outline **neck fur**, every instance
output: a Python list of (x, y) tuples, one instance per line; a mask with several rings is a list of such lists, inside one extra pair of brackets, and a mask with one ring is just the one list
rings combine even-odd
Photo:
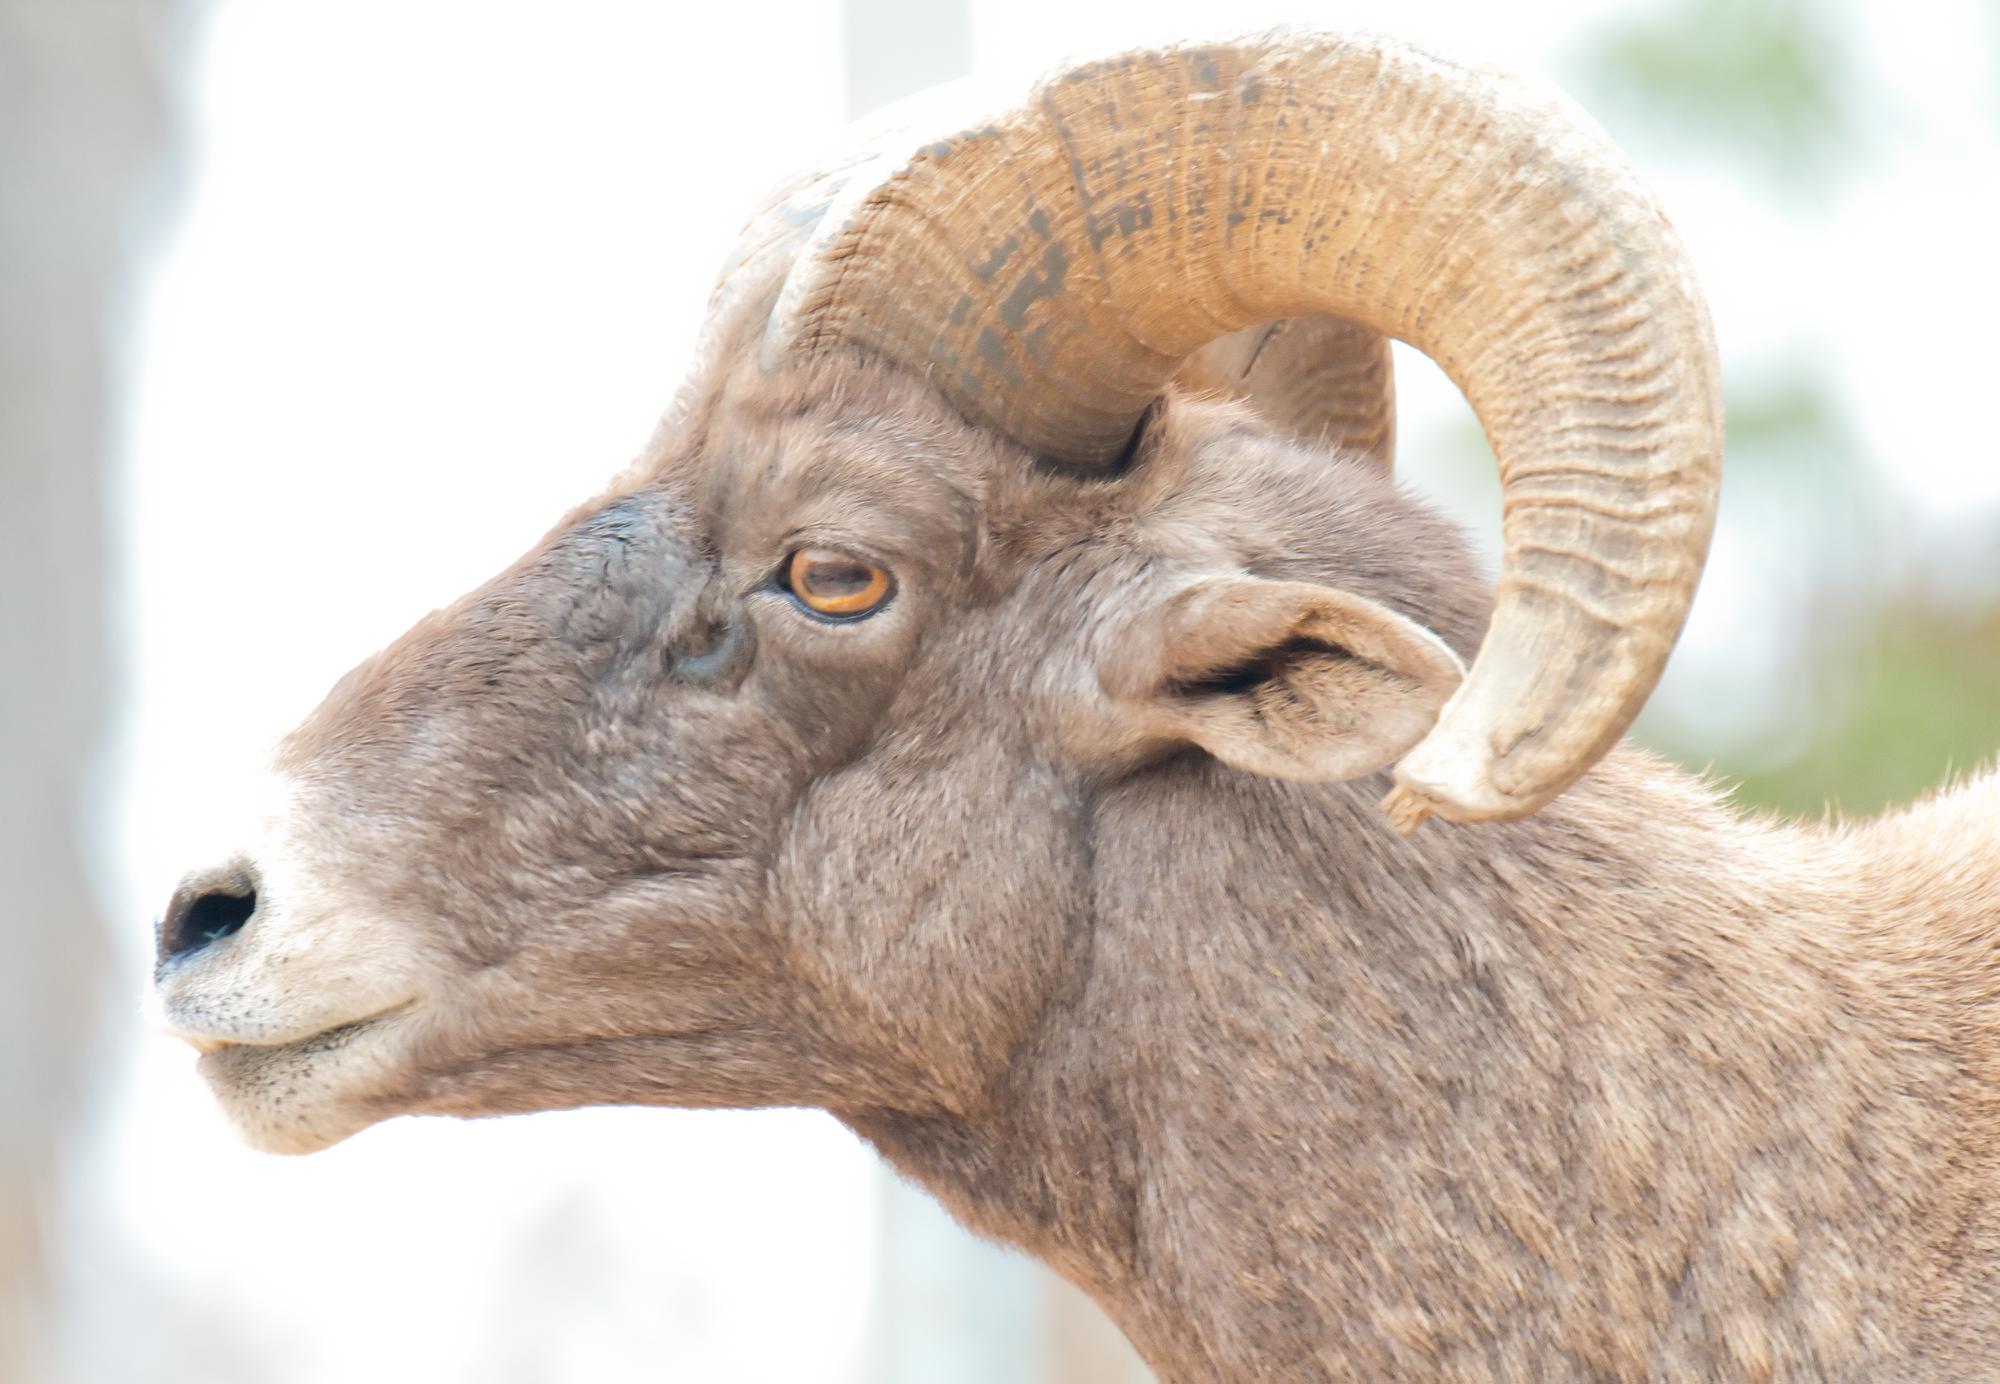
[(2000, 1348), (1992, 1168), (2000, 1122), (1992, 989), (2000, 985), (2000, 865), (1962, 840), (1969, 808), (2000, 818), (2000, 778), (1866, 830), (1801, 830), (1739, 821), (1706, 787), (1649, 757), (1623, 750), (1528, 822), (1393, 836), (1378, 818), (1374, 783), (1319, 790), (1254, 779), (1196, 759), (1127, 784), (1101, 802), (1089, 970), (980, 1116), (947, 1120), (849, 1112), (847, 1119), (973, 1228), (1034, 1252), (1097, 1296), (1164, 1378), (1762, 1376), (1774, 1368), (1833, 1378)]

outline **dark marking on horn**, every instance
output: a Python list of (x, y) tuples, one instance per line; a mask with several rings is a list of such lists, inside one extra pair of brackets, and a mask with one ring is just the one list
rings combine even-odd
[(1114, 233), (1128, 238), (1136, 232), (1150, 228), (1154, 220), (1149, 198), (1142, 191), (1136, 200), (1122, 201), (1108, 208), (1102, 213), (1093, 212), (1086, 216), (1085, 225), (1093, 250), (1101, 249), (1104, 241)]
[(1051, 241), (1045, 248), (1040, 261), (1041, 269), (1039, 273), (1031, 271), (1020, 280), (1012, 292), (999, 306), (1000, 315), (1007, 325), (1018, 332), (1024, 328), (1028, 311), (1038, 299), (1057, 296), (1063, 288), (1068, 266), (1068, 254), (1060, 242)]
[(1018, 236), (1010, 235), (994, 248), (985, 262), (973, 267), (973, 271), (981, 280), (989, 280), (999, 271), (1020, 245)]
[(1010, 387), (1019, 388), (1023, 381), (1019, 368), (1008, 353), (1001, 335), (991, 327), (986, 327), (981, 330), (978, 340), (979, 355), (1006, 379)]

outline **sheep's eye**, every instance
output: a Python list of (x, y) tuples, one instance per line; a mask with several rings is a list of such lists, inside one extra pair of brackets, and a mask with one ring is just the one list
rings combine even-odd
[(817, 614), (837, 618), (857, 618), (875, 611), (888, 597), (893, 583), (887, 570), (841, 552), (825, 549), (807, 548), (795, 552), (785, 564), (785, 584), (801, 603)]

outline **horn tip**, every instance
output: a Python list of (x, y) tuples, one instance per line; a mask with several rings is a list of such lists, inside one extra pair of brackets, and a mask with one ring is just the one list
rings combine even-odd
[(1405, 836), (1432, 813), (1449, 821), (1463, 823), (1509, 820), (1529, 815), (1554, 795), (1553, 791), (1509, 791), (1497, 782), (1501, 762), (1488, 748), (1441, 739), (1436, 730), (1397, 765), (1394, 771), (1396, 787), (1382, 805), (1396, 829)]
[(1420, 794), (1399, 784), (1380, 803), (1391, 828), (1400, 836), (1409, 837), (1432, 815), (1435, 806)]

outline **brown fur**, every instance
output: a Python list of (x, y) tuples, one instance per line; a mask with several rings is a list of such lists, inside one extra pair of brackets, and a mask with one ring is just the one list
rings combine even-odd
[[(2000, 1222), (1996, 1222), (2000, 781), (1990, 777), (1878, 824), (1804, 828), (1741, 819), (1704, 784), (1626, 747), (1528, 821), (1393, 836), (1376, 808), (1386, 776), (1322, 785), (1253, 775), (1137, 725), (1099, 673), (1180, 580), (1218, 572), (1313, 584), (1386, 605), (1471, 656), (1490, 602), (1461, 537), (1371, 468), (1288, 444), (1230, 405), (1168, 396), (1127, 472), (1111, 480), (1059, 475), (955, 418), (919, 381), (852, 360), (807, 377), (771, 381), (747, 364), (690, 403), (648, 461), (508, 571), (353, 672), (286, 745), (325, 855), (450, 978), (427, 991), (389, 1078), (345, 1096), (375, 1119), (413, 1110), (473, 1115), (598, 1103), (825, 1106), (976, 1229), (1038, 1254), (1097, 1296), (1165, 1379), (1982, 1379), (2000, 1359)], [(880, 615), (846, 626), (816, 624), (767, 580), (802, 542), (856, 551), (893, 569), (899, 591)]]

